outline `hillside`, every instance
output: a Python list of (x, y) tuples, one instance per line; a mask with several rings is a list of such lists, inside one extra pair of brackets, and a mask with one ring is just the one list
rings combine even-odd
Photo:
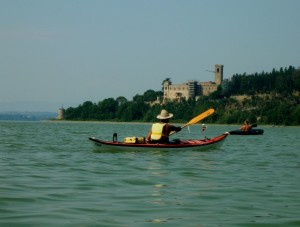
[(281, 125), (300, 125), (300, 70), (290, 66), (288, 68), (276, 70), (274, 69), (268, 73), (263, 72), (249, 75), (245, 74), (234, 74), (231, 79), (223, 82), (222, 86), (219, 86), (217, 91), (207, 96), (202, 96), (198, 99), (183, 99), (178, 102), (174, 102), (170, 101), (163, 104), (157, 102), (157, 97), (162, 100), (162, 91), (147, 90), (143, 95), (138, 95), (134, 96), (132, 101), (128, 101), (125, 97), (109, 98), (95, 103), (87, 101), (77, 107), (68, 108), (65, 113), (66, 120), (88, 120), (111, 121), (123, 121), (127, 122), (134, 121), (138, 121), (151, 122), (156, 120), (155, 116), (159, 113), (162, 108), (166, 108), (169, 112), (174, 113), (173, 122), (187, 122), (195, 116), (211, 107), (215, 109), (216, 113), (204, 121), (211, 123), (234, 124), (234, 123), (241, 124), (245, 119), (262, 124)]

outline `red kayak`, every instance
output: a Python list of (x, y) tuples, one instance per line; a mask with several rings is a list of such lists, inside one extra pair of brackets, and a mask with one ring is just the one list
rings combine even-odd
[(229, 134), (228, 132), (213, 138), (208, 138), (196, 140), (177, 140), (166, 144), (154, 143), (145, 143), (141, 142), (133, 143), (129, 143), (113, 141), (105, 141), (98, 139), (94, 137), (90, 137), (89, 140), (95, 144), (99, 149), (104, 150), (119, 151), (126, 150), (135, 151), (139, 151), (150, 150), (148, 151), (157, 150), (161, 151), (178, 150), (198, 150), (196, 151), (206, 150), (209, 148), (214, 148), (221, 145), (222, 143)]

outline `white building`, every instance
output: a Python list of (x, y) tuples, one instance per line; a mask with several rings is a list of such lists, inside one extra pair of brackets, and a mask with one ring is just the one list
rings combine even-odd
[(200, 96), (205, 96), (217, 90), (218, 86), (222, 84), (223, 78), (223, 70), (224, 66), (222, 65), (216, 64), (214, 74), (215, 72), (215, 81), (213, 82), (200, 82), (192, 80), (193, 81), (188, 81), (187, 83), (177, 84), (173, 85), (169, 77), (163, 81), (163, 101), (173, 100), (177, 100), (180, 101), (180, 99), (185, 98), (186, 100), (190, 98), (196, 98)]

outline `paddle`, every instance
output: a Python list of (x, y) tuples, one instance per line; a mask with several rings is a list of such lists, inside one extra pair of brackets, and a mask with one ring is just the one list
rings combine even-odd
[(250, 128), (257, 127), (257, 123), (255, 123), (251, 125)]
[[(185, 128), (187, 126), (192, 125), (202, 120), (210, 115), (214, 113), (214, 109), (211, 108), (195, 117), (192, 119), (186, 124), (182, 126), (181, 125), (181, 129)], [(173, 131), (168, 135), (170, 136), (176, 133), (177, 132)]]

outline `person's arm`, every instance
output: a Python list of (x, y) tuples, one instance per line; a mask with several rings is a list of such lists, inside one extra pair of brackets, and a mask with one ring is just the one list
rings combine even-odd
[(146, 137), (146, 142), (149, 142), (151, 138), (152, 130), (150, 130)]
[(182, 128), (181, 127), (177, 127), (173, 125), (168, 125), (168, 134), (170, 134), (170, 132), (174, 131), (179, 132), (177, 131), (181, 131)]

